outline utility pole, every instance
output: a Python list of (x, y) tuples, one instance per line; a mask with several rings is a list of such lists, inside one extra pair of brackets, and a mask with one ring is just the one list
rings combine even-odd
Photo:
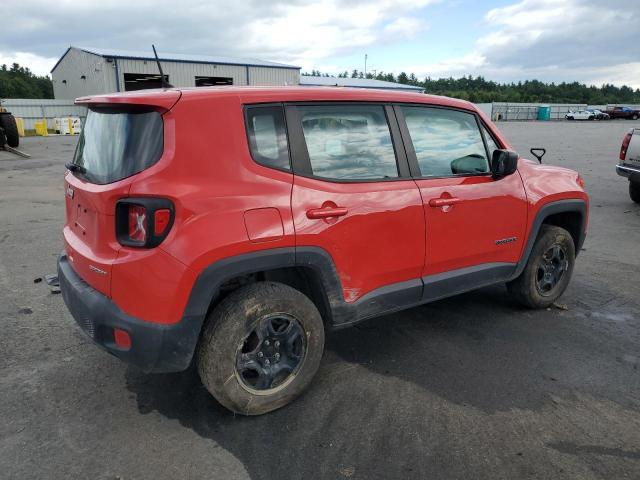
[(365, 52), (364, 61), (364, 76), (366, 79), (367, 69), (367, 60), (368, 56)]

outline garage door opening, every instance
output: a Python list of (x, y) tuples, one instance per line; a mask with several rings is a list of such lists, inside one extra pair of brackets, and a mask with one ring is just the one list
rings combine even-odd
[[(162, 88), (163, 86), (160, 75), (146, 74), (126, 73), (124, 74), (125, 86), (125, 91), (129, 91), (158, 88)], [(165, 82), (169, 83), (169, 75), (164, 75)]]
[(233, 85), (233, 78), (227, 77), (217, 77), (199, 76), (195, 76), (195, 83), (196, 87), (220, 86), (221, 85)]

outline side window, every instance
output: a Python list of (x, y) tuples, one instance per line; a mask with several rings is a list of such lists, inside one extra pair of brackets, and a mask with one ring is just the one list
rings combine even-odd
[(290, 170), (290, 165), (289, 154), (286, 130), (285, 125), (283, 108), (278, 106), (253, 106), (246, 109), (246, 125), (250, 150), (254, 161), (267, 167)]
[(491, 160), (494, 151), (500, 148), (493, 137), (492, 136), (487, 129), (486, 129), (483, 124), (482, 129), (482, 130), (486, 143), (489, 156), (489, 160)]
[(406, 106), (401, 108), (404, 115), (422, 176), (448, 176), (464, 174), (480, 174), (489, 172), (489, 164), (483, 140), (474, 114), (440, 108)]
[(384, 109), (381, 105), (346, 105), (319, 105), (298, 107), (301, 122), (313, 175), (329, 179), (344, 180), (373, 180), (399, 177), (395, 153)]

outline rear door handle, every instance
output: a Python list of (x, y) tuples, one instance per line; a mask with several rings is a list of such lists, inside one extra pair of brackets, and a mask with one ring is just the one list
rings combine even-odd
[(462, 202), (462, 199), (454, 197), (449, 197), (451, 198), (438, 198), (430, 199), (429, 202), (429, 206), (434, 207), (440, 207), (452, 205)]
[(348, 213), (348, 209), (343, 207), (325, 207), (321, 208), (313, 209), (308, 210), (306, 214), (309, 219), (319, 219), (344, 216)]

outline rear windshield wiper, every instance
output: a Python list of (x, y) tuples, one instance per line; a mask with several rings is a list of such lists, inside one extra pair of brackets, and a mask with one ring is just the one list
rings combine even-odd
[(73, 163), (69, 162), (65, 164), (65, 167), (72, 172), (77, 172), (82, 174), (86, 174), (86, 168), (80, 165)]

